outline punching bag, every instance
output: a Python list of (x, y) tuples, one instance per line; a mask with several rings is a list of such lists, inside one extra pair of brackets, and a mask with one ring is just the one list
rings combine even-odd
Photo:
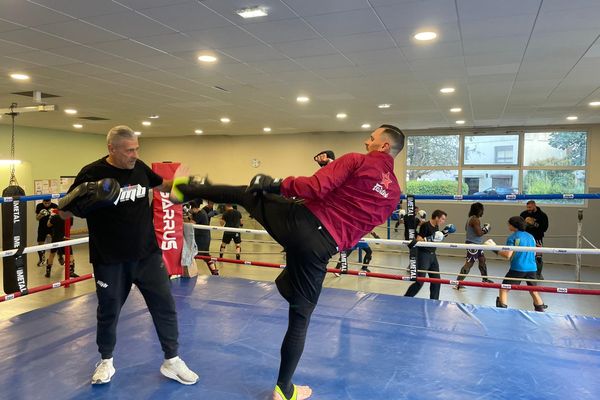
[(19, 200), (20, 196), (26, 195), (24, 191), (19, 185), (10, 185), (3, 190), (2, 197), (13, 197), (13, 202), (2, 202), (2, 246), (3, 250), (20, 249), (15, 255), (2, 258), (3, 266), (3, 288), (5, 293), (8, 294), (16, 292), (27, 293), (27, 256), (21, 253), (26, 246), (27, 240), (27, 222), (26, 203)]

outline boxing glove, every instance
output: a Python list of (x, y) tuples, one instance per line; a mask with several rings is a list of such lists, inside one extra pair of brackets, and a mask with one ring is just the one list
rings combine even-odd
[(489, 232), (491, 228), (491, 225), (489, 223), (485, 223), (482, 228), (483, 235), (484, 234), (490, 233)]
[(76, 216), (84, 218), (91, 212), (97, 209), (113, 205), (118, 201), (120, 193), (120, 184), (116, 179), (110, 178), (105, 178), (95, 182), (86, 182), (82, 183), (76, 187), (59, 200), (58, 208), (63, 211), (68, 211)]
[(456, 232), (456, 228), (454, 224), (449, 224), (442, 230), (442, 234), (443, 232), (444, 236), (447, 236), (449, 234), (454, 233)]
[(434, 234), (426, 238), (427, 241), (432, 242), (439, 242), (443, 240), (445, 236), (443, 232), (441, 231), (436, 231)]
[[(494, 240), (490, 239), (488, 239), (483, 243), (486, 245), (491, 246), (495, 246), (497, 245)], [(499, 254), (500, 253), (496, 250), (492, 250), (495, 254)]]
[(246, 191), (254, 194), (263, 193), (267, 193), (280, 194), (281, 179), (277, 178), (275, 179), (268, 175), (260, 174), (256, 174), (251, 180), (246, 190)]

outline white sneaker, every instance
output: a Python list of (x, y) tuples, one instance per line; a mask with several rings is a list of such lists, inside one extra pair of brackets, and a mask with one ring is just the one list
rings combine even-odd
[(185, 385), (191, 385), (196, 383), (199, 378), (197, 374), (190, 370), (182, 359), (178, 357), (173, 358), (164, 360), (164, 361), (160, 368), (160, 371), (164, 376), (177, 381)]
[(92, 377), (91, 383), (92, 385), (105, 384), (109, 382), (116, 371), (113, 365), (113, 358), (108, 359), (103, 359), (96, 364), (96, 368)]

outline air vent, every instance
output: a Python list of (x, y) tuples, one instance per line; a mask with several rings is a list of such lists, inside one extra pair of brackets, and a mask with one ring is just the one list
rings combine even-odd
[[(25, 96), (30, 98), (34, 96), (34, 92), (32, 91), (27, 91), (23, 92), (16, 92), (10, 93), (16, 95), (20, 95)], [(60, 96), (47, 93), (41, 92), (41, 98), (45, 98), (62, 97)]]
[(79, 117), (79, 119), (87, 120), (92, 121), (101, 121), (110, 120), (107, 118), (91, 116), (86, 116), (88, 117)]

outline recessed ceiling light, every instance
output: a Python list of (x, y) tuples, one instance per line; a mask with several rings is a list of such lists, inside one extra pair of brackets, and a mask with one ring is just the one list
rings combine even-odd
[(29, 80), (30, 78), (28, 75), (20, 73), (12, 73), (14, 74), (10, 74), (10, 76), (12, 79), (19, 80)]
[(463, 120), (458, 120), (454, 122), (459, 125), (465, 124), (465, 121)]
[(83, 127), (83, 125), (81, 124), (73, 124), (73, 127), (79, 129)]
[(264, 126), (263, 131), (269, 133), (267, 132), (271, 132), (271, 128), (269, 127), (265, 127)]
[(369, 123), (365, 123), (361, 125), (361, 128), (366, 129), (371, 128), (371, 125)]
[(420, 32), (414, 35), (414, 38), (417, 40), (422, 41), (426, 41), (435, 39), (437, 37), (437, 33), (429, 31), (424, 31), (426, 32)]
[(193, 132), (196, 134), (203, 134), (203, 130), (201, 129), (197, 129)]
[(440, 92), (446, 94), (455, 92), (455, 88), (450, 87), (446, 87), (441, 89), (440, 88)]
[(384, 104), (380, 104), (379, 103), (378, 108), (382, 109), (386, 109), (391, 107), (391, 104), (383, 103)]
[(212, 63), (217, 61), (217, 57), (216, 57), (212, 55), (204, 54), (206, 55), (200, 55), (198, 58), (199, 61), (208, 63)]
[(567, 120), (577, 120), (578, 118), (577, 116), (573, 115), (566, 117)]
[(593, 101), (588, 104), (591, 106), (600, 106), (600, 101)]
[(149, 121), (142, 121), (142, 125), (147, 126), (151, 126), (152, 123)]
[(77, 114), (77, 110), (75, 109), (66, 109), (63, 111), (67, 114), (68, 114), (72, 115)]
[(138, 136), (142, 135), (142, 132), (138, 131), (134, 131), (134, 133), (137, 137)]
[(340, 119), (344, 119), (347, 118), (347, 114), (345, 113), (338, 113), (336, 116), (336, 118)]
[(306, 103), (310, 101), (310, 98), (306, 96), (298, 96), (296, 100), (298, 101), (296, 102), (302, 103)]
[(456, 108), (452, 108), (451, 107), (450, 112), (457, 113), (462, 111), (462, 108), (458, 107), (454, 107)]
[(158, 115), (152, 114), (154, 115), (150, 115), (149, 118), (152, 119), (158, 119), (159, 117), (159, 115)]
[(258, 17), (267, 16), (268, 14), (266, 8), (262, 7), (250, 7), (252, 8), (247, 8), (238, 10), (235, 12), (243, 18), (247, 19), (248, 18), (254, 18)]
[(222, 117), (221, 119), (220, 117), (220, 121), (223, 123), (229, 123), (231, 121), (230, 118), (226, 117)]

